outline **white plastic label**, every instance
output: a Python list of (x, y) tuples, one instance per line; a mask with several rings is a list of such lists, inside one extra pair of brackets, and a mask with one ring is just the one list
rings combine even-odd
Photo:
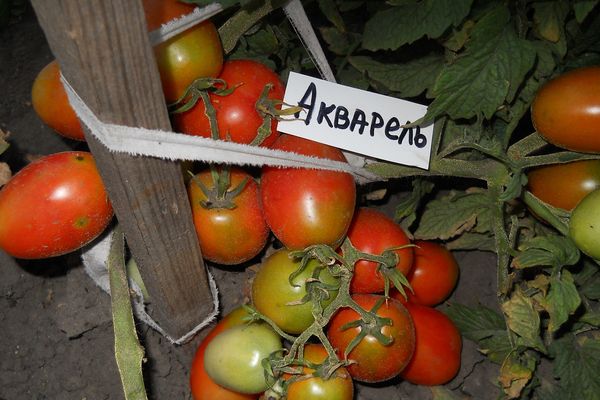
[(405, 125), (419, 119), (425, 115), (427, 107), (423, 105), (330, 82), (300, 74), (291, 72), (288, 79), (283, 103), (293, 106), (301, 106), (303, 110), (296, 114), (296, 118), (277, 122), (279, 131), (334, 146), (345, 150), (396, 163), (428, 169), (434, 125), (405, 127)]

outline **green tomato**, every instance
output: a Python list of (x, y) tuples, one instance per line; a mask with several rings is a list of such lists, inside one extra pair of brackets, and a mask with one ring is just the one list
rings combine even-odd
[[(252, 302), (257, 310), (272, 320), (280, 328), (284, 331), (291, 334), (298, 334), (304, 331), (313, 323), (314, 319), (312, 312), (313, 301), (302, 301), (307, 293), (306, 281), (312, 278), (315, 271), (320, 265), (317, 260), (311, 260), (302, 272), (296, 276), (290, 284), (290, 275), (296, 271), (300, 265), (300, 261), (289, 257), (289, 250), (281, 249), (265, 259), (255, 277), (252, 286)], [(338, 286), (338, 279), (331, 275), (327, 268), (323, 268), (318, 274), (317, 278), (321, 283), (333, 289), (327, 291), (328, 297), (321, 300), (321, 306), (324, 308), (331, 303), (337, 294), (337, 289), (332, 288)], [(317, 288), (317, 293), (325, 294), (326, 293)]]
[(268, 388), (261, 361), (273, 353), (282, 349), (281, 338), (267, 325), (263, 323), (253, 323), (248, 325), (239, 325), (224, 331), (215, 336), (206, 348), (204, 362), (205, 369), (210, 378), (223, 387), (240, 393), (249, 394), (261, 393)]
[(569, 226), (569, 233), (571, 238), (582, 252), (595, 259), (600, 259), (600, 189), (596, 189), (584, 197), (574, 209), (571, 214)]

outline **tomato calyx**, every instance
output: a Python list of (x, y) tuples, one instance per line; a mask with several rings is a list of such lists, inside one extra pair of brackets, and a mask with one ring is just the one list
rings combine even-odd
[(201, 206), (206, 209), (233, 209), (237, 207), (234, 200), (244, 189), (249, 181), (249, 179), (245, 178), (235, 187), (231, 189), (231, 179), (230, 170), (228, 166), (223, 167), (219, 170), (213, 166), (210, 168), (213, 181), (213, 187), (209, 188), (201, 182), (201, 180), (195, 175), (188, 171), (192, 180), (200, 189), (206, 197), (206, 200), (200, 201)]
[(260, 146), (266, 138), (272, 134), (271, 128), (273, 119), (280, 121), (285, 119), (284, 116), (289, 116), (298, 113), (302, 108), (298, 106), (291, 106), (286, 104), (289, 107), (283, 110), (280, 108), (284, 103), (282, 100), (272, 99), (268, 97), (269, 93), (275, 85), (270, 83), (265, 85), (255, 105), (256, 110), (263, 120), (257, 131), (257, 135), (249, 145)]

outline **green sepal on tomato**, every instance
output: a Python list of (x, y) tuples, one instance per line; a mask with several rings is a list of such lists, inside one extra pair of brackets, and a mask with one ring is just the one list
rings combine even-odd
[[(347, 234), (352, 244), (358, 251), (374, 255), (381, 255), (385, 250), (401, 247), (405, 247), (394, 251), (397, 256), (396, 270), (405, 276), (409, 274), (413, 264), (413, 247), (407, 247), (411, 242), (404, 230), (389, 217), (380, 211), (363, 207), (356, 211)], [(351, 293), (382, 293), (385, 288), (384, 266), (373, 261), (359, 260), (354, 266), (354, 273), (350, 288)]]
[(261, 264), (257, 273), (252, 282), (252, 301), (255, 308), (261, 313), (272, 320), (280, 329), (291, 334), (299, 334), (305, 330), (314, 322), (313, 309), (315, 301), (318, 301), (323, 309), (331, 303), (338, 293), (339, 283), (338, 279), (331, 275), (327, 267), (323, 266), (315, 259), (311, 259), (304, 268), (300, 270), (301, 260), (290, 258), (290, 251), (286, 249), (280, 249), (267, 257)]
[[(258, 185), (255, 179), (243, 169), (234, 167), (227, 170), (221, 169), (215, 169), (213, 174), (209, 168), (195, 175), (188, 183), (187, 189), (196, 232), (198, 236), (203, 257), (213, 262), (225, 265), (234, 265), (250, 260), (261, 252), (265, 246), (269, 235), (269, 230), (262, 212)], [(223, 193), (219, 193), (221, 179), (225, 179), (222, 190)]]
[(590, 66), (569, 71), (547, 82), (537, 93), (531, 107), (531, 117), (535, 130), (549, 142), (559, 147), (580, 152), (600, 153), (600, 66)]
[(198, 347), (191, 365), (190, 374), (190, 388), (194, 400), (212, 400), (216, 399), (223, 400), (256, 400), (260, 396), (257, 394), (244, 394), (227, 389), (212, 380), (204, 368), (204, 356), (206, 348), (213, 338), (222, 332), (233, 327), (246, 323), (246, 319), (249, 315), (243, 307), (238, 307), (233, 310), (222, 319), (215, 326), (202, 341)]
[[(359, 342), (347, 353), (347, 360), (353, 361), (347, 368), (353, 378), (358, 381), (370, 383), (387, 381), (399, 375), (411, 359), (415, 348), (415, 331), (411, 316), (404, 305), (400, 301), (391, 298), (387, 299), (380, 295), (372, 294), (355, 294), (351, 297), (363, 310), (372, 310), (377, 306), (375, 313), (379, 318), (388, 319), (389, 323), (379, 327), (369, 327), (378, 331), (376, 336), (367, 331), (365, 336), (360, 339), (362, 329), (369, 329), (368, 323), (361, 327), (361, 315), (349, 307), (339, 309), (331, 319), (327, 331), (327, 336), (340, 358), (344, 360), (349, 345), (360, 338)], [(382, 334), (388, 343), (382, 342), (377, 336)]]
[(94, 158), (89, 152), (74, 151), (51, 154), (36, 160), (19, 171), (0, 191), (0, 247), (13, 257), (25, 259), (38, 259), (59, 256), (77, 250), (94, 239), (104, 231), (113, 217), (113, 210), (102, 180), (98, 172)]
[[(311, 245), (322, 244), (336, 247), (343, 241), (354, 214), (356, 201), (356, 186), (353, 176), (345, 172), (299, 168), (282, 168), (267, 166), (262, 168), (261, 183), (261, 198), (265, 217), (272, 232), (288, 249), (301, 250)], [(346, 162), (345, 155), (337, 148), (291, 135), (281, 135), (273, 145), (274, 149), (343, 162)]]
[[(230, 60), (225, 62), (218, 78), (224, 81), (228, 90), (224, 94), (211, 92), (208, 96), (216, 115), (216, 120), (220, 140), (228, 140), (238, 143), (249, 144), (253, 143), (258, 134), (259, 128), (263, 125), (264, 117), (257, 109), (257, 105), (266, 86), (268, 85), (267, 98), (280, 103), (283, 98), (285, 88), (278, 75), (272, 70), (263, 64), (253, 60)], [(172, 113), (173, 126), (176, 130), (183, 133), (208, 138), (212, 137), (210, 121), (206, 114), (206, 106), (200, 97), (188, 111)], [(270, 132), (260, 144), (265, 147), (270, 147), (279, 135), (276, 129), (276, 118), (272, 118), (268, 128)]]

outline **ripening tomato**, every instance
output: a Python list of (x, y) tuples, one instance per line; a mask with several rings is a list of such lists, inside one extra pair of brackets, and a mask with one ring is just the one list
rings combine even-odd
[(598, 241), (600, 234), (600, 189), (597, 189), (585, 196), (578, 204), (571, 213), (569, 224), (569, 235), (576, 245), (582, 252), (595, 259), (600, 261), (600, 247)]
[(62, 255), (77, 250), (98, 236), (106, 228), (113, 216), (113, 212), (108, 196), (92, 155), (87, 151), (57, 153), (42, 157), (23, 168), (0, 190), (0, 247), (15, 258), (38, 259)]
[[(358, 250), (365, 253), (376, 255), (381, 255), (386, 249), (409, 245), (411, 241), (404, 230), (390, 218), (381, 212), (371, 208), (360, 208), (355, 214), (347, 234), (353, 246)], [(378, 270), (380, 264), (365, 260), (359, 260), (354, 267), (354, 274), (351, 283), (351, 293), (376, 293), (383, 292), (385, 287), (383, 275)], [(405, 276), (410, 272), (413, 262), (413, 251), (412, 246), (395, 251), (398, 257), (396, 269)]]
[(430, 306), (434, 306), (443, 302), (452, 292), (457, 284), (459, 273), (459, 266), (451, 252), (440, 244), (429, 241), (415, 241), (413, 267), (407, 277), (414, 293), (406, 290), (409, 301), (415, 303)]
[[(337, 278), (333, 277), (326, 267), (319, 270), (320, 264), (316, 259), (310, 260), (306, 267), (290, 281), (290, 276), (297, 271), (301, 264), (300, 260), (290, 258), (290, 251), (286, 249), (280, 249), (272, 254), (263, 261), (252, 283), (252, 301), (257, 310), (271, 319), (280, 328), (287, 333), (299, 334), (309, 327), (313, 322), (314, 318), (312, 313), (313, 301), (299, 303), (307, 294), (307, 284), (315, 286), (318, 282), (306, 283), (310, 279), (317, 278), (326, 288), (327, 295), (319, 301), (323, 308), (330, 304), (337, 295), (339, 283)], [(320, 295), (326, 294), (323, 290), (315, 288), (315, 292)]]
[(532, 122), (537, 132), (549, 142), (557, 146), (574, 151), (600, 153), (600, 66), (593, 66), (576, 69), (565, 73), (549, 81), (538, 91), (531, 107)]
[[(383, 302), (376, 312), (378, 316), (391, 319), (392, 323), (381, 328), (380, 332), (393, 340), (387, 347), (371, 334), (367, 334), (348, 355), (348, 359), (357, 362), (348, 366), (348, 371), (355, 380), (363, 382), (382, 382), (398, 376), (412, 357), (415, 347), (415, 335), (413, 322), (407, 310), (398, 300), (390, 298)], [(351, 308), (342, 308), (331, 318), (327, 333), (330, 343), (335, 347), (339, 357), (343, 358), (347, 347), (361, 331), (362, 327), (352, 327), (344, 329), (345, 324), (360, 320), (360, 315)], [(372, 310), (375, 305), (384, 299), (382, 295), (368, 294), (355, 294), (351, 297), (359, 306), (366, 310)]]
[[(320, 377), (309, 375), (314, 373), (314, 369), (307, 367), (302, 367), (302, 374), (306, 376), (288, 385), (286, 400), (352, 400), (354, 391), (353, 382), (351, 377), (346, 368), (342, 367), (338, 368), (329, 379), (325, 380)], [(327, 352), (322, 344), (313, 344), (309, 343), (304, 348), (304, 360), (317, 365), (322, 364), (327, 358)], [(289, 379), (292, 375), (286, 374), (286, 379)]]
[(83, 131), (75, 112), (71, 106), (61, 81), (60, 80), (60, 69), (56, 60), (53, 60), (40, 71), (34, 81), (31, 95), (33, 108), (42, 121), (61, 135), (70, 139), (84, 141), (85, 139)]
[(564, 209), (569, 211), (573, 209), (585, 195), (600, 187), (600, 160), (584, 160), (563, 164), (557, 164), (544, 166), (533, 169), (527, 173), (528, 181), (528, 188), (532, 194), (541, 200), (555, 207)]
[(235, 326), (241, 325), (245, 323), (244, 319), (248, 314), (243, 307), (238, 307), (225, 316), (209, 333), (202, 341), (196, 351), (190, 370), (190, 386), (192, 395), (195, 400), (255, 400), (260, 396), (257, 394), (244, 394), (229, 390), (215, 383), (208, 375), (204, 367), (204, 356), (206, 348), (212, 339), (220, 333)]
[(409, 303), (405, 305), (413, 320), (416, 336), (416, 345), (414, 354), (407, 366), (401, 373), (401, 377), (410, 382), (415, 384), (432, 386), (446, 383), (452, 379), (460, 369), (461, 359), (462, 341), (460, 333), (452, 321), (440, 311), (430, 307), (416, 304)]
[[(210, 101), (215, 109), (220, 140), (228, 139), (237, 143), (250, 144), (257, 135), (257, 130), (263, 123), (263, 119), (256, 109), (256, 104), (260, 97), (263, 90), (267, 84), (273, 85), (268, 94), (268, 99), (283, 100), (284, 86), (276, 73), (261, 63), (251, 60), (230, 60), (225, 63), (219, 78), (227, 82), (227, 87), (234, 90), (229, 94), (223, 96), (210, 93)], [(205, 137), (211, 137), (211, 130), (209, 120), (205, 113), (206, 109), (203, 102), (199, 100), (194, 107), (185, 112), (173, 114), (172, 118), (175, 130), (188, 134)], [(279, 135), (276, 129), (276, 121), (274, 118), (271, 124), (271, 133), (260, 145), (270, 147)]]
[[(188, 192), (191, 205), (195, 228), (199, 239), (203, 257), (210, 261), (226, 265), (232, 265), (242, 263), (255, 257), (265, 246), (269, 234), (269, 230), (262, 212), (258, 185), (252, 176), (240, 168), (231, 168), (228, 192), (234, 190), (245, 181), (246, 183), (241, 192), (229, 202), (234, 208), (228, 208), (224, 205), (219, 205), (214, 198), (208, 201), (209, 197), (203, 191), (197, 181), (201, 182), (208, 190), (216, 190), (210, 170), (205, 170), (199, 173), (188, 182)], [(212, 203), (207, 206), (206, 201)]]
[[(344, 172), (297, 168), (281, 168), (266, 166), (262, 168), (261, 189), (261, 198), (266, 221), (274, 234), (288, 249), (302, 249), (313, 244), (325, 244), (335, 247), (343, 240), (353, 217), (356, 199), (356, 186), (353, 176)], [(274, 149), (345, 162), (345, 157), (339, 149), (295, 136), (283, 135), (273, 144)]]
[(229, 389), (240, 393), (253, 394), (265, 391), (268, 387), (262, 362), (272, 354), (283, 349), (281, 339), (273, 329), (265, 323), (253, 323), (244, 325), (239, 325), (221, 332), (212, 339), (206, 348), (204, 361), (205, 369), (209, 376), (216, 383)]

